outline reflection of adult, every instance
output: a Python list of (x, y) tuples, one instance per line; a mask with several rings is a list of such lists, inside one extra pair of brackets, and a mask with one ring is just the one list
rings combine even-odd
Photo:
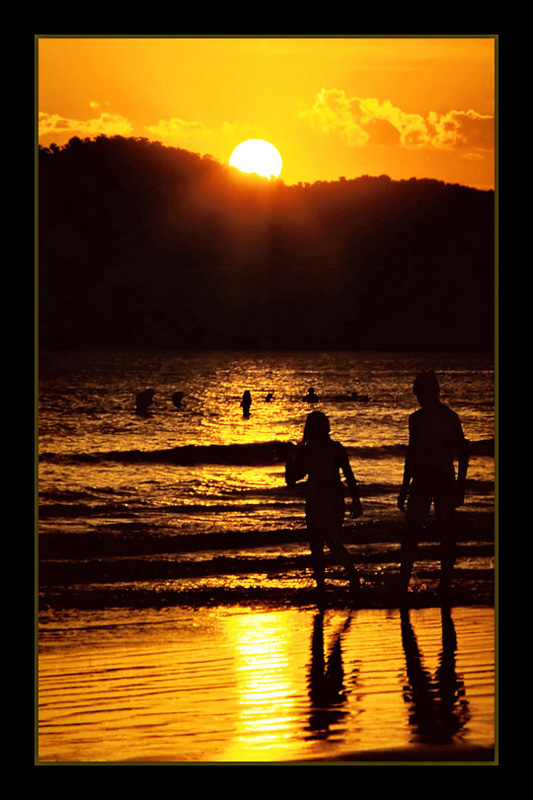
[[(448, 589), (455, 560), (455, 509), (464, 503), (465, 482), (468, 465), (468, 443), (464, 436), (460, 420), (457, 414), (440, 401), (438, 379), (433, 371), (422, 371), (414, 381), (413, 390), (421, 407), (409, 417), (409, 442), (406, 456), (403, 481), (398, 500), (399, 509), (406, 510), (406, 528), (402, 539), (400, 581), (402, 590), (407, 589), (421, 533), (433, 502), (441, 545), (441, 589)], [(456, 480), (454, 460), (458, 460), (458, 474)]]
[(338, 562), (344, 566), (352, 589), (359, 588), (359, 578), (347, 551), (339, 540), (345, 511), (344, 492), (340, 471), (344, 474), (352, 499), (352, 512), (357, 517), (363, 513), (357, 486), (346, 451), (342, 444), (331, 439), (329, 421), (326, 415), (319, 411), (314, 411), (308, 415), (304, 429), (303, 445), (299, 447), (295, 455), (286, 465), (286, 482), (290, 487), (307, 475), (305, 508), (307, 528), (311, 551), (314, 575), (321, 603), (325, 586), (325, 566), (324, 547), (326, 543)]
[(423, 743), (449, 745), (469, 720), (468, 702), (464, 695), (464, 683), (456, 672), (456, 661), (457, 642), (454, 624), (448, 607), (441, 608), (442, 646), (438, 666), (433, 677), (424, 666), (422, 657), (407, 609), (401, 609), (401, 632), (406, 664), (409, 687), (403, 697), (411, 703), (413, 712), (409, 715), (417, 735)]

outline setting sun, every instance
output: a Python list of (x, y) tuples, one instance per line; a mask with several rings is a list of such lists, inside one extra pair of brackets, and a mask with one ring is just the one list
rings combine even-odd
[(239, 144), (233, 151), (229, 161), (230, 165), (246, 173), (256, 173), (267, 178), (276, 177), (280, 175), (282, 167), (282, 161), (279, 151), (270, 143), (261, 139), (250, 139)]

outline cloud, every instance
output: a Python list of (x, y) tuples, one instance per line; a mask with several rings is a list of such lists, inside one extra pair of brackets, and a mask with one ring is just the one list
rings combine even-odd
[(443, 114), (431, 111), (426, 118), (420, 114), (406, 112), (395, 106), (388, 100), (381, 101), (375, 98), (348, 98), (343, 90), (333, 89), (322, 89), (317, 95), (313, 106), (300, 112), (300, 116), (325, 133), (337, 133), (348, 145), (363, 146), (371, 144), (394, 144), (407, 148), (459, 149), (475, 152), (493, 149), (493, 117), (470, 110), (465, 112), (453, 110)]
[(212, 133), (202, 122), (186, 121), (176, 117), (169, 120), (160, 120), (157, 125), (145, 126), (145, 130), (153, 136), (157, 137), (164, 141), (180, 141), (184, 139), (197, 138), (203, 139), (212, 135)]
[[(256, 126), (236, 124), (225, 121), (211, 129), (202, 122), (186, 120), (178, 117), (169, 119), (160, 119), (157, 124), (144, 126), (142, 130), (148, 138), (173, 146), (210, 153), (226, 160), (228, 150), (230, 151), (242, 141), (249, 138), (262, 138), (262, 133)], [(85, 120), (74, 119), (46, 112), (40, 112), (38, 121), (39, 141), (44, 147), (52, 143), (62, 145), (75, 136), (82, 138), (94, 138), (99, 135), (112, 136), (116, 135), (127, 136), (136, 136), (133, 124), (126, 117), (101, 110), (110, 105), (92, 100), (88, 104), (95, 116)]]
[(432, 132), (432, 142), (435, 147), (447, 149), (451, 148), (470, 149), (475, 151), (492, 149), (494, 133), (493, 118), (487, 115), (482, 115), (472, 110), (465, 112), (452, 110), (446, 114), (439, 115), (432, 111), (428, 116), (428, 122)]
[(301, 111), (300, 116), (307, 119), (325, 133), (338, 132), (348, 144), (361, 146), (368, 143), (370, 136), (364, 129), (363, 123), (358, 107), (359, 102), (358, 98), (348, 99), (343, 90), (322, 90), (318, 93), (315, 103), (310, 109)]
[[(79, 120), (69, 119), (56, 114), (51, 114), (40, 111), (38, 123), (40, 141), (52, 141), (59, 139), (63, 140), (74, 136), (85, 137), (94, 137), (102, 134), (110, 136), (117, 135), (132, 135), (133, 127), (127, 119), (121, 116), (103, 112), (97, 117), (86, 120)], [(96, 103), (90, 106), (95, 107)]]
[(261, 138), (263, 134), (260, 129), (255, 126), (247, 124), (245, 125), (231, 123), (224, 121), (221, 126), (221, 132), (225, 137), (241, 141), (250, 138)]
[(145, 130), (149, 133), (150, 137), (155, 138), (168, 144), (190, 146), (196, 143), (199, 147), (214, 146), (218, 142), (224, 141), (234, 146), (244, 139), (256, 137), (260, 134), (255, 127), (248, 125), (238, 125), (225, 121), (215, 130), (209, 128), (201, 122), (184, 120), (176, 117), (169, 120), (160, 120), (157, 125), (145, 126)]

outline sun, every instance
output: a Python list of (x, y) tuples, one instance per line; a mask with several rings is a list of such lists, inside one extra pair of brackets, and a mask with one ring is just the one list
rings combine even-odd
[(279, 152), (272, 144), (267, 141), (260, 139), (249, 139), (239, 144), (233, 151), (230, 158), (229, 164), (242, 172), (249, 173), (256, 173), (262, 176), (269, 178), (273, 177), (277, 178), (281, 172), (282, 166), (282, 160)]

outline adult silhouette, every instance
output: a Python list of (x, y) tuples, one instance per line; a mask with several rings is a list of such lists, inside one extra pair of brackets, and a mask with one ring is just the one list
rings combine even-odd
[[(460, 419), (456, 413), (440, 401), (440, 389), (438, 380), (433, 370), (425, 370), (418, 375), (413, 384), (413, 390), (421, 407), (409, 416), (409, 441), (405, 461), (403, 480), (398, 499), (398, 507), (406, 513), (406, 523), (401, 545), (400, 589), (407, 590), (421, 534), (428, 519), (433, 502), (441, 549), (441, 573), (440, 588), (444, 593), (449, 589), (455, 560), (455, 509), (464, 503), (466, 473), (468, 468), (468, 442), (464, 436)], [(458, 464), (457, 478), (455, 472), (455, 460)]]
[(251, 394), (249, 390), (245, 390), (240, 404), (243, 410), (243, 417), (250, 417), (250, 409), (252, 402)]
[(359, 589), (360, 581), (349, 554), (339, 539), (345, 512), (344, 489), (340, 472), (344, 475), (352, 500), (352, 513), (357, 517), (363, 513), (356, 480), (353, 474), (345, 448), (342, 444), (330, 438), (330, 424), (326, 415), (319, 411), (313, 411), (307, 417), (304, 429), (303, 443), (286, 465), (285, 476), (288, 487), (307, 476), (305, 496), (305, 511), (307, 530), (311, 551), (313, 571), (317, 590), (319, 607), (323, 604), (325, 588), (325, 563), (324, 548), (326, 543), (334, 557), (345, 568), (352, 592)]

